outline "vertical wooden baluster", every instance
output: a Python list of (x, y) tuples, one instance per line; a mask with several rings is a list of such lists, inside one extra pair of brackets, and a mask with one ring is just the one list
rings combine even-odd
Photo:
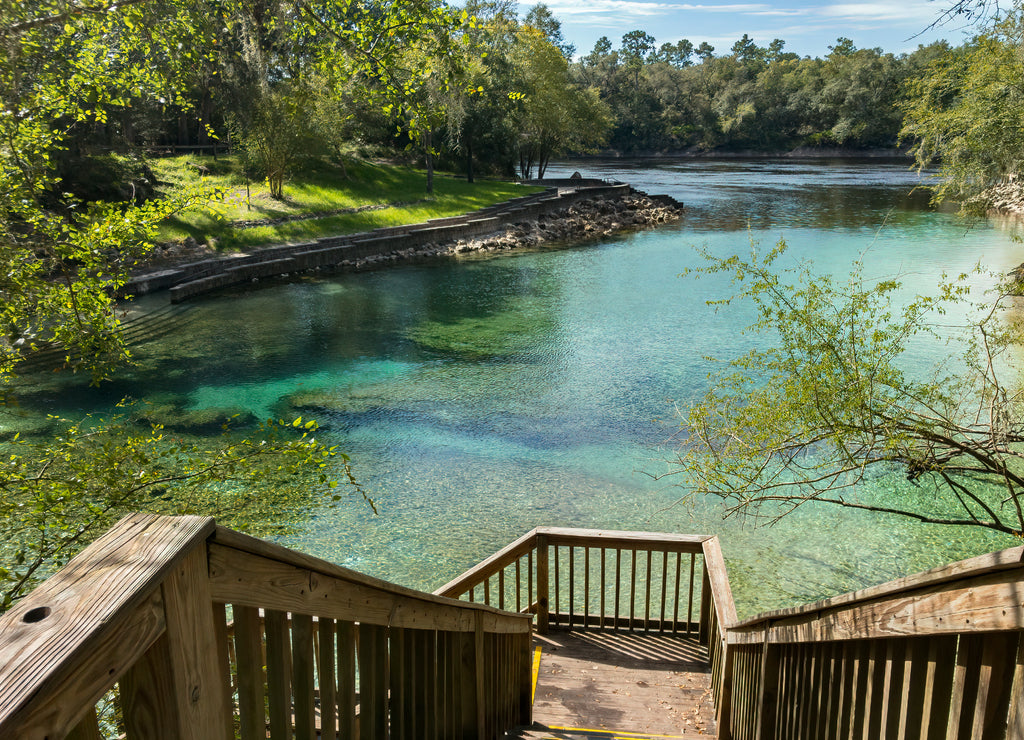
[(469, 591), (469, 600), (471, 603), (475, 603), (475, 587), (471, 587)]
[(318, 618), (319, 661), (319, 681), (320, 717), (321, 737), (325, 740), (334, 740), (337, 735), (337, 688), (335, 620), (324, 618)]
[(336, 632), (337, 643), (338, 685), (337, 702), (340, 740), (355, 740), (357, 735), (356, 714), (356, 664), (355, 647), (357, 639), (356, 627), (353, 623), (338, 621)]
[(575, 610), (575, 583), (574, 560), (574, 553), (575, 547), (570, 545), (568, 549), (569, 563), (569, 572), (568, 579), (569, 583), (568, 604), (568, 621), (569, 629), (572, 629)]
[(521, 579), (521, 557), (516, 559), (515, 564), (515, 581), (516, 603), (516, 612), (522, 612), (521, 597), (522, 582)]
[(390, 668), (389, 672), (390, 740), (402, 740), (413, 737), (410, 727), (411, 714), (409, 707), (413, 691), (415, 667), (409, 646), (412, 638), (412, 630), (404, 628), (390, 628)]
[(706, 558), (702, 558), (702, 583), (700, 595), (698, 632), (698, 639), (700, 644), (710, 646), (710, 623), (713, 618), (714, 607), (713, 600), (713, 596), (710, 586), (710, 580)]
[(483, 583), (484, 591), (484, 604), (490, 606), (490, 577), (485, 578)]
[(583, 629), (587, 629), (589, 620), (590, 590), (590, 547), (584, 547), (584, 606)]
[(85, 715), (65, 737), (64, 740), (103, 740), (103, 735), (101, 734), (97, 712), (94, 706), (87, 711)]
[(963, 738), (970, 737), (975, 698), (981, 672), (981, 658), (986, 636), (975, 634), (960, 634), (956, 649), (956, 659), (952, 679), (952, 690), (945, 738)]
[(1017, 647), (1013, 670), (1013, 674), (1010, 692), (1010, 700), (1007, 725), (1006, 740), (1024, 740), (1024, 639), (1020, 639)]
[(928, 708), (922, 706), (922, 699), (924, 691), (924, 676), (927, 666), (927, 639), (918, 638), (906, 640), (905, 652), (903, 659), (903, 685), (899, 703), (900, 713), (897, 736), (901, 738), (920, 738), (920, 726), (921, 716)]
[(271, 739), (276, 740), (288, 740), (291, 736), (291, 701), (288, 618), (285, 613), (274, 610), (265, 610), (268, 692), (268, 699)]
[(537, 539), (537, 629), (539, 634), (547, 634), (549, 625), (549, 610), (550, 606), (549, 593), (549, 548), (547, 535), (539, 534)]
[(295, 736), (297, 740), (315, 740), (315, 714), (313, 648), (313, 624), (311, 615), (292, 614), (292, 642), (293, 688), (294, 697), (292, 710), (294, 718)]
[(664, 632), (666, 615), (666, 602), (668, 563), (668, 553), (667, 550), (663, 552), (662, 572), (661, 587), (661, 603), (659, 632)]
[(629, 624), (628, 629), (632, 632), (634, 627), (635, 609), (636, 585), (636, 570), (637, 550), (633, 549), (631, 553), (631, 576), (630, 599), (630, 607)]
[(984, 636), (971, 729), (971, 740), (984, 740), (995, 735), (993, 731), (1003, 725), (1007, 716), (1017, 643), (1018, 634), (1003, 632)]
[(361, 740), (376, 740), (383, 737), (387, 723), (387, 684), (386, 667), (387, 643), (386, 628), (376, 625), (360, 624), (358, 632), (359, 666), (359, 697), (360, 701), (359, 726)]
[(527, 604), (530, 608), (539, 601), (538, 597), (534, 592), (534, 550), (537, 546), (536, 544), (534, 549), (529, 550), (527, 556)]
[(258, 610), (254, 607), (233, 606), (237, 669), (239, 714), (240, 718), (240, 735), (243, 740), (266, 740), (265, 677), (262, 650), (262, 630)]
[(686, 635), (689, 636), (691, 632), (691, 626), (692, 622), (694, 594), (695, 570), (696, 553), (691, 553), (690, 564), (690, 569), (688, 589), (688, 603), (687, 612)]
[(552, 619), (557, 625), (560, 612), (560, 577), (559, 554), (559, 545), (553, 546), (554, 562), (554, 609), (552, 613)]
[(505, 570), (503, 567), (498, 574), (498, 608), (504, 610), (505, 608)]
[(621, 569), (621, 549), (615, 549), (615, 583), (614, 602), (615, 600), (613, 629), (619, 629), (620, 599)]
[(600, 550), (600, 601), (599, 628), (604, 629), (605, 625), (606, 603), (606, 591), (607, 591), (605, 558), (606, 548), (602, 547)]
[[(226, 607), (225, 603), (212, 603), (218, 662), (221, 673), (221, 689), (230, 707), (236, 687), (232, 683), (232, 665), (238, 661), (234, 654), (234, 645), (233, 640), (229, 640)], [(234, 714), (232, 710), (223, 715), (222, 737), (226, 740), (233, 740), (235, 735), (234, 730)]]
[[(678, 631), (679, 610), (680, 588), (681, 553), (676, 552), (675, 569), (674, 597), (673, 602), (673, 623), (672, 632), (675, 633)], [(689, 625), (687, 625), (687, 633), (689, 629)]]
[(652, 580), (652, 562), (653, 552), (649, 550), (646, 553), (645, 597), (644, 632), (650, 631), (651, 592)]
[(477, 727), (476, 738), (488, 738), (487, 725), (488, 695), (487, 691), (486, 648), (485, 634), (483, 630), (483, 615), (480, 611), (474, 614), (475, 621), (474, 638), (476, 697), (476, 711)]

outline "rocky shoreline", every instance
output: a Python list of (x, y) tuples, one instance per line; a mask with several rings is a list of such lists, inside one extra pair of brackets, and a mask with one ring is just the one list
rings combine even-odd
[(990, 188), (985, 194), (988, 207), (999, 214), (1005, 215), (1024, 216), (1024, 184), (1014, 180)]
[(161, 248), (132, 277), (121, 292), (125, 295), (139, 295), (167, 289), (173, 303), (221, 288), (266, 279), (291, 279), (298, 274), (342, 272), (374, 268), (394, 263), (456, 257), (475, 252), (492, 252), (532, 248), (551, 243), (578, 242), (608, 236), (617, 232), (647, 228), (678, 220), (684, 207), (669, 196), (644, 194), (625, 184), (600, 181), (556, 182), (545, 191), (505, 201), (469, 214), (399, 227), (388, 227), (360, 234), (321, 238), (315, 242), (270, 246), (245, 253), (223, 254), (193, 240)]
[(540, 215), (533, 219), (515, 223), (495, 233), (475, 238), (462, 238), (427, 244), (414, 248), (342, 262), (339, 266), (350, 269), (357, 269), (413, 259), (453, 256), (477, 252), (494, 252), (537, 247), (546, 244), (602, 238), (621, 232), (644, 229), (676, 221), (682, 216), (682, 205), (667, 203), (643, 193), (632, 192), (623, 196), (600, 196), (573, 204), (564, 209)]

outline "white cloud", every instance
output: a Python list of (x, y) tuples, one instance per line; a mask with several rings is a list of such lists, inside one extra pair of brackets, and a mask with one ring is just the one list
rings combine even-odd
[(705, 4), (646, 2), (635, 0), (590, 0), (586, 3), (572, 2), (565, 0), (556, 0), (545, 4), (557, 16), (571, 16), (578, 20), (585, 16), (615, 15), (625, 18), (639, 16), (660, 16), (684, 11), (712, 13), (747, 13), (771, 11), (771, 6), (763, 3), (725, 4)]
[(936, 19), (942, 8), (934, 3), (923, 0), (905, 0), (901, 2), (861, 2), (832, 4), (815, 9), (815, 13), (833, 20), (854, 21), (862, 21), (872, 23), (883, 23), (895, 21), (912, 21), (916, 23), (931, 23)]

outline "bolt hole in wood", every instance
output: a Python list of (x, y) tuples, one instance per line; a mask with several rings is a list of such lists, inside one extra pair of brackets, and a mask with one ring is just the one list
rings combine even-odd
[(31, 624), (40, 622), (49, 616), (51, 612), (51, 608), (44, 606), (31, 609), (24, 614), (22, 618), (22, 622)]

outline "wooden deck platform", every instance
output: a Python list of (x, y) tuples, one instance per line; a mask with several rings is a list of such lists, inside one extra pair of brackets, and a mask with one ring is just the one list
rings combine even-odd
[(552, 631), (548, 634), (534, 636), (536, 679), (532, 728), (507, 736), (524, 740), (604, 738), (622, 740), (715, 737), (714, 710), (707, 653), (694, 636), (587, 631)]

